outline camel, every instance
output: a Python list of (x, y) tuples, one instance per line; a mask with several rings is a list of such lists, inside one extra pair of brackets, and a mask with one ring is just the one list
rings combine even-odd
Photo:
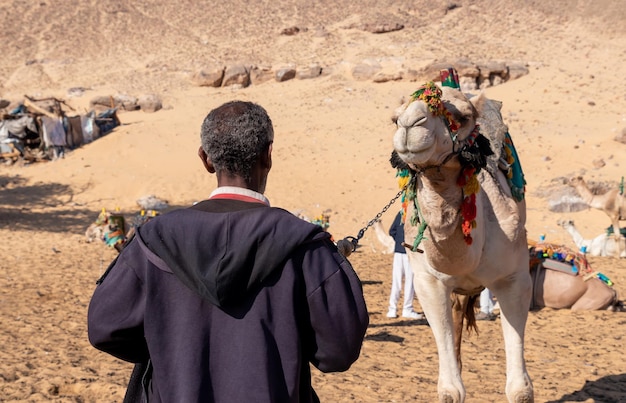
[[(592, 270), (587, 264), (586, 259), (583, 258), (584, 262), (577, 262), (581, 266), (586, 266), (584, 271), (574, 272), (569, 264), (548, 259), (542, 260), (531, 258), (530, 273), (533, 280), (533, 290), (530, 310), (537, 310), (542, 308), (569, 309), (573, 311), (590, 310), (604, 310), (619, 311), (623, 310), (623, 304), (618, 298), (617, 292), (606, 283), (611, 281), (606, 276), (602, 275), (606, 280), (602, 280), (598, 277), (598, 273)], [(576, 252), (566, 252), (573, 256)], [(531, 253), (535, 250), (531, 248)]]
[[(529, 270), (532, 278), (532, 297), (530, 305), (530, 310), (538, 310), (544, 308), (580, 310), (621, 310), (621, 303), (615, 290), (596, 277), (588, 277), (581, 275), (574, 275), (571, 270), (556, 270), (551, 268), (546, 264), (531, 258), (534, 248), (530, 248), (531, 257)], [(384, 232), (379, 222), (380, 230), (376, 229), (376, 237), (382, 245), (393, 244), (393, 238)], [(610, 242), (614, 239), (603, 234), (602, 239)], [(570, 221), (559, 223), (562, 225), (574, 224)], [(567, 254), (575, 255), (577, 253), (570, 250)], [(587, 252), (594, 247), (590, 246)]]
[[(458, 89), (429, 82), (420, 87), (409, 100), (396, 110), (395, 120), (397, 128), (393, 138), (394, 153), (410, 168), (411, 180), (407, 189), (408, 202), (406, 214), (405, 237), (409, 259), (413, 269), (415, 290), (436, 341), (439, 359), (438, 398), (440, 402), (455, 403), (465, 401), (466, 391), (461, 376), (460, 348), (463, 319), (468, 319), (468, 330), (475, 325), (473, 302), (483, 287), (489, 288), (499, 301), (506, 356), (506, 395), (509, 402), (525, 403), (534, 402), (533, 386), (525, 365), (524, 350), (524, 335), (531, 297), (531, 282), (525, 225), (526, 209), (518, 177), (507, 176), (503, 169), (512, 174), (521, 171), (507, 128), (500, 114), (501, 103), (489, 99), (483, 94), (469, 98)], [(453, 305), (451, 296), (454, 291), (463, 305)]]
[(623, 184), (618, 188), (613, 188), (606, 192), (601, 194), (594, 194), (582, 177), (578, 176), (570, 179), (570, 185), (574, 187), (585, 203), (592, 208), (598, 209), (603, 211), (609, 216), (614, 232), (613, 236), (619, 248), (619, 253), (615, 256), (620, 256), (625, 250), (621, 245), (619, 241), (621, 236), (620, 231), (620, 226), (619, 221), (626, 220), (626, 193), (623, 188)]
[[(381, 248), (380, 252), (384, 254), (390, 254), (394, 253), (395, 246), (395, 242), (394, 240), (383, 227), (383, 226), (380, 220), (375, 220), (371, 227), (375, 230), (376, 239), (381, 243)], [(372, 245), (373, 250), (376, 252), (379, 250)]]
[(575, 226), (573, 220), (560, 220), (556, 222), (570, 234), (576, 246), (579, 250), (584, 247), (586, 249), (586, 253), (592, 256), (609, 257), (617, 257), (626, 258), (626, 236), (623, 235), (624, 229), (621, 230), (622, 234), (619, 238), (608, 234), (608, 232), (603, 233), (591, 239), (584, 239)]

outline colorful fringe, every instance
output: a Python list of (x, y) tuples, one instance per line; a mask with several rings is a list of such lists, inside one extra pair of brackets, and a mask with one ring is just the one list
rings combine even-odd
[(461, 187), (463, 191), (463, 200), (461, 205), (462, 225), (462, 230), (466, 244), (471, 245), (473, 241), (471, 236), (471, 232), (476, 226), (476, 221), (475, 219), (477, 214), (476, 201), (476, 195), (481, 188), (476, 176), (476, 168), (467, 165), (462, 171), (457, 181), (457, 185)]
[(507, 181), (510, 187), (513, 196), (518, 202), (524, 199), (526, 183), (520, 162), (511, 137), (508, 131), (505, 136), (505, 139), (503, 144), (507, 162), (511, 166), (507, 174)]

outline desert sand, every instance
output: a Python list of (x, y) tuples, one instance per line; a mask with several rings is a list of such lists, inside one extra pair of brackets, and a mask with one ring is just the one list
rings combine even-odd
[[(95, 282), (118, 252), (101, 243), (86, 243), (84, 232), (102, 209), (118, 209), (129, 218), (139, 211), (137, 199), (150, 194), (167, 201), (171, 209), (185, 207), (208, 196), (216, 184), (196, 157), (201, 122), (210, 109), (232, 99), (256, 101), (267, 109), (275, 125), (274, 163), (266, 193), (272, 204), (312, 218), (326, 211), (330, 216), (330, 231), (336, 239), (357, 235), (399, 191), (389, 160), (394, 126), (390, 118), (394, 109), (424, 81), (420, 76), (378, 83), (353, 78), (350, 68), (366, 60), (378, 60), (389, 74), (464, 59), (473, 63), (514, 62), (528, 66), (528, 75), (483, 90), (488, 97), (504, 102), (502, 112), (519, 153), (527, 182), (528, 237), (575, 247), (570, 237), (557, 224), (558, 219), (572, 219), (587, 239), (602, 233), (611, 223), (605, 214), (595, 210), (557, 211), (558, 202), (576, 197), (564, 181), (580, 174), (588, 181), (615, 187), (626, 173), (626, 144), (616, 140), (626, 128), (626, 9), (618, 1), (512, 1), (460, 0), (453, 2), (406, 1), (316, 2), (279, 0), (274, 2), (106, 1), (43, 1), (35, 2), (3, 1), (0, 71), (0, 97), (17, 103), (23, 96), (63, 98), (78, 111), (86, 111), (92, 96), (158, 94), (165, 107), (155, 113), (119, 112), (122, 124), (110, 134), (48, 163), (0, 165), (0, 402), (121, 402), (132, 366), (93, 349), (86, 337), (86, 311)], [(359, 360), (345, 373), (323, 374), (313, 369), (313, 384), (323, 402), (436, 402), (438, 361), (434, 341), (427, 323), (385, 318), (390, 287), (392, 256), (382, 254), (372, 231), (368, 230), (350, 260), (363, 282), (371, 321)], [(530, 312), (526, 332), (526, 359), (538, 402), (626, 402), (625, 313), (544, 309)], [(469, 402), (504, 402), (505, 361), (499, 320), (479, 323), (479, 332), (465, 337), (463, 374)], [(238, 87), (198, 87), (191, 78), (199, 70), (239, 63), (269, 66), (318, 64), (324, 68), (321, 77)], [(593, 267), (610, 277), (622, 300), (626, 294), (626, 260), (595, 257), (590, 260)], [(401, 30), (376, 35), (365, 27), (402, 24)], [(395, 204), (381, 218), (385, 228), (391, 224)], [(299, 27), (296, 35), (281, 35), (282, 29)]]

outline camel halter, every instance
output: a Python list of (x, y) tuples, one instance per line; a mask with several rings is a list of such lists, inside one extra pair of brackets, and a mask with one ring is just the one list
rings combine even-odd
[[(411, 95), (411, 102), (420, 100), (425, 103), (430, 113), (441, 118), (446, 127), (452, 143), (452, 150), (440, 164), (423, 167), (416, 167), (414, 176), (423, 175), (430, 169), (439, 169), (456, 155), (459, 159), (461, 164), (461, 172), (457, 180), (457, 185), (462, 189), (462, 201), (459, 211), (462, 217), (461, 227), (466, 244), (471, 245), (473, 241), (471, 234), (472, 229), (476, 227), (476, 195), (481, 188), (476, 176), (480, 170), (486, 166), (486, 157), (493, 154), (489, 141), (480, 132), (480, 128), (477, 123), (459, 149), (455, 147), (461, 144), (458, 140), (458, 135), (461, 125), (446, 108), (441, 98), (442, 92), (432, 81), (424, 84)], [(410, 249), (416, 251), (419, 245), (424, 238), (424, 234), (427, 224), (422, 215), (415, 190), (406, 196), (413, 201), (415, 209), (414, 216), (410, 219), (413, 225), (420, 224), (417, 235)]]

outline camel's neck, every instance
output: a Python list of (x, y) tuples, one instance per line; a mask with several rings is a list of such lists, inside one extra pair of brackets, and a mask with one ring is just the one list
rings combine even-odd
[(441, 237), (446, 238), (456, 231), (460, 231), (460, 208), (462, 200), (462, 190), (457, 184), (457, 179), (461, 170), (457, 168), (449, 168), (441, 167), (440, 169), (429, 172), (420, 177), (417, 184), (417, 198), (421, 211), (422, 217), (428, 225), (429, 231)]
[(592, 193), (588, 187), (585, 182), (579, 181), (581, 182), (576, 183), (575, 188), (585, 203), (594, 208), (602, 208), (603, 206), (598, 197)]
[(594, 195), (589, 188), (585, 182), (579, 181), (581, 182), (577, 182), (575, 186), (576, 190), (585, 203), (586, 203), (594, 208), (593, 203)]
[[(474, 242), (473, 246), (466, 243), (462, 229), (460, 208), (462, 201), (462, 189), (456, 183), (459, 173), (459, 169), (448, 169), (442, 168), (438, 171), (423, 175), (418, 179), (416, 196), (421, 214), (421, 220), (427, 224), (423, 240), (418, 247), (424, 251), (430, 264), (439, 271), (450, 274), (457, 274), (461, 271), (471, 271), (477, 263), (480, 255), (480, 242)], [(418, 226), (405, 226), (406, 243), (411, 243), (419, 234)]]

